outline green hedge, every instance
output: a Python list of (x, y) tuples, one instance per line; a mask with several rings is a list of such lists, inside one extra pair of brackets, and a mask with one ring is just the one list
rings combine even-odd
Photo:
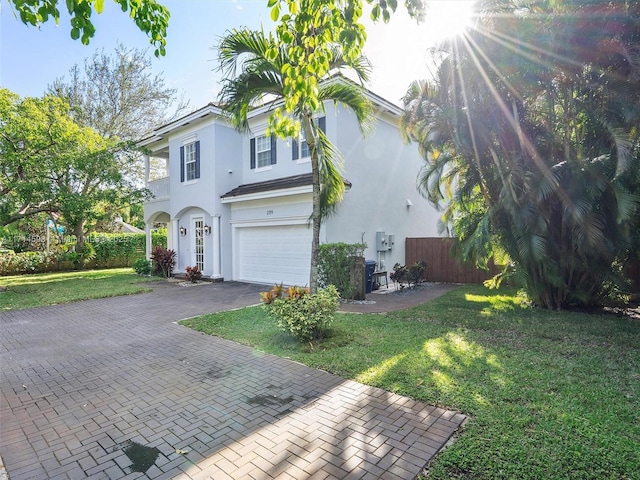
[[(145, 252), (146, 242), (144, 234), (95, 234), (87, 237), (86, 242), (93, 246), (95, 253), (95, 257), (86, 262), (87, 268), (102, 268), (125, 267), (132, 266), (136, 259), (145, 257)], [(158, 245), (166, 248), (166, 235), (155, 233), (152, 233), (152, 248)]]
[[(85, 263), (85, 268), (91, 269), (96, 268), (111, 268), (132, 266), (136, 259), (145, 257), (145, 250), (146, 242), (144, 234), (101, 234), (88, 236), (85, 241), (92, 245), (96, 255)], [(62, 252), (52, 253), (40, 252), (25, 252), (21, 253), (0, 253), (0, 276), (28, 273), (41, 273), (55, 271), (66, 271), (76, 269), (76, 264), (71, 260), (69, 254)], [(153, 232), (152, 237), (152, 246), (162, 246), (166, 248), (166, 235)], [(67, 247), (74, 244), (66, 244)]]
[[(21, 253), (4, 253), (0, 254), (0, 275), (11, 275), (27, 273), (38, 273), (55, 271), (60, 270), (58, 257), (55, 254), (42, 252), (25, 252)], [(68, 262), (71, 267), (72, 262)]]
[(363, 253), (367, 246), (366, 244), (350, 244), (340, 242), (336, 243), (329, 243), (320, 245), (320, 249), (318, 263), (318, 285), (322, 288), (326, 288), (330, 285), (334, 285), (339, 293), (341, 298), (352, 299), (357, 292), (357, 284), (351, 283), (351, 273), (354, 268), (356, 261), (362, 257)]

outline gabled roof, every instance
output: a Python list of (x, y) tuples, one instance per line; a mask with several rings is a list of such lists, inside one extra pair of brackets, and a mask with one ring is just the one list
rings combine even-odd
[(177, 128), (185, 126), (199, 119), (213, 115), (221, 117), (223, 116), (223, 111), (219, 106), (213, 103), (208, 103), (207, 105), (168, 123), (164, 125), (160, 126), (153, 130), (149, 136), (138, 141), (138, 145), (147, 146), (154, 142), (162, 139), (164, 135)]
[[(325, 86), (335, 83), (346, 83), (361, 88), (365, 97), (373, 104), (375, 110), (387, 112), (392, 115), (397, 116), (402, 116), (403, 109), (373, 92), (359, 83), (338, 72), (320, 81), (320, 84)], [(262, 105), (252, 107), (247, 115), (250, 118), (271, 112), (276, 108), (283, 105), (283, 101), (280, 97)]]
[[(226, 117), (220, 105), (214, 103), (210, 103), (178, 119), (172, 121), (155, 129), (149, 136), (139, 141), (138, 144), (142, 146), (149, 146), (154, 143), (162, 141), (165, 135), (177, 128), (183, 127), (195, 121), (205, 117), (214, 116), (221, 118)], [(395, 116), (399, 116), (403, 113), (401, 108), (367, 89), (363, 88), (364, 94), (379, 110), (387, 112)], [(275, 108), (282, 105), (282, 99), (278, 99), (274, 101), (268, 102), (261, 106), (256, 106), (251, 109), (249, 113), (250, 118), (270, 112)], [(360, 85), (358, 83), (339, 73), (323, 80), (322, 83), (329, 84), (336, 82), (350, 83), (354, 85)]]
[[(255, 194), (277, 190), (291, 189), (297, 187), (312, 186), (312, 172), (303, 174), (259, 182), (241, 185), (222, 195), (221, 198), (239, 197), (240, 196)], [(349, 189), (352, 184), (348, 180), (344, 180), (345, 186)]]
[(134, 233), (136, 234), (145, 233), (145, 231), (134, 226), (124, 222), (120, 219), (119, 221), (114, 222), (118, 229), (123, 233)]

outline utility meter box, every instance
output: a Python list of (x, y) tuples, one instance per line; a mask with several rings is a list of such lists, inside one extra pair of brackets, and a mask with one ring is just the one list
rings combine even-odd
[(376, 251), (380, 252), (388, 250), (387, 249), (387, 242), (385, 232), (381, 231), (377, 231), (379, 232), (376, 232)]
[(393, 248), (395, 243), (395, 236), (394, 234), (391, 234), (387, 235), (387, 248), (390, 252)]

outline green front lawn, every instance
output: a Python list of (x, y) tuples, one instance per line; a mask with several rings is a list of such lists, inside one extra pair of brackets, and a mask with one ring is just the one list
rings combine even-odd
[(158, 280), (158, 278), (139, 276), (133, 273), (131, 268), (121, 268), (117, 269), (94, 270), (0, 277), (0, 287), (5, 287), (9, 290), (0, 293), (0, 311), (29, 308), (89, 299), (131, 294), (144, 292), (151, 290), (139, 284), (141, 282)]
[(191, 328), (232, 340), (361, 382), (427, 402), (462, 411), (471, 417), (456, 442), (440, 454), (430, 467), (430, 478), (591, 479), (640, 479), (640, 321), (616, 316), (538, 310), (530, 308), (511, 290), (491, 291), (479, 286), (464, 286), (421, 306), (387, 314), (338, 314), (330, 338), (317, 345), (300, 345), (278, 330), (259, 306), (182, 321)]

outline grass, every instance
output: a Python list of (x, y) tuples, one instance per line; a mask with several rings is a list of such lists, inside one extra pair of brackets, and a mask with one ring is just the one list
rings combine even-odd
[(624, 317), (531, 309), (513, 290), (490, 291), (480, 286), (464, 286), (421, 306), (387, 314), (338, 314), (329, 338), (317, 345), (299, 344), (278, 330), (260, 307), (209, 315), (180, 322), (194, 329), (229, 339), (364, 383), (430, 403), (461, 411), (472, 417), (454, 444), (439, 454), (429, 467), (428, 478), (519, 479), (640, 479), (640, 321)]
[(0, 286), (6, 287), (8, 291), (0, 292), (0, 311), (30, 308), (82, 300), (132, 294), (150, 291), (139, 283), (151, 280), (157, 280), (157, 278), (143, 277), (137, 275), (129, 268), (118, 268), (120, 269), (93, 270), (0, 277)]

